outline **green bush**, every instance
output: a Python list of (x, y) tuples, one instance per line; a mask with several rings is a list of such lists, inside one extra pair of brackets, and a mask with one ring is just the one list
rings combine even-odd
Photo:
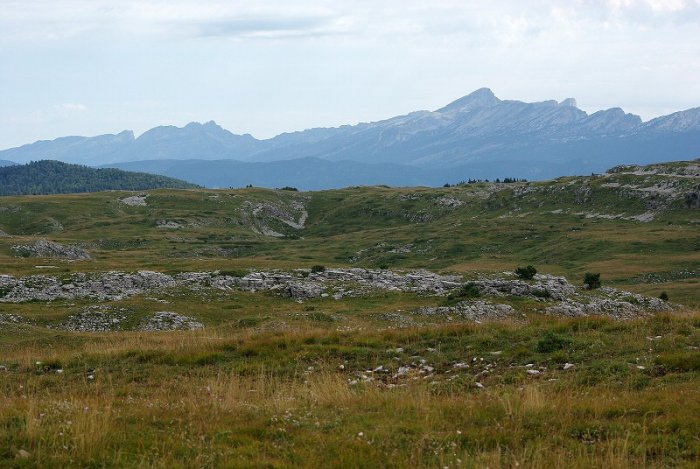
[(325, 266), (321, 265), (315, 265), (311, 267), (311, 272), (314, 273), (318, 273), (323, 272), (326, 270)]
[(515, 269), (515, 272), (518, 277), (522, 279), (529, 280), (533, 278), (537, 272), (535, 267), (531, 265), (527, 265), (526, 267), (519, 267)]
[(601, 286), (600, 273), (596, 273), (586, 272), (584, 276), (584, 284), (586, 288), (590, 290), (598, 288)]
[(659, 296), (660, 299), (664, 301), (668, 301), (669, 299), (669, 298), (668, 294), (664, 291), (663, 290)]
[(656, 363), (666, 368), (667, 370), (679, 372), (695, 372), (700, 371), (700, 353), (692, 351), (675, 351), (662, 354), (655, 359)]
[(450, 306), (455, 304), (461, 301), (478, 297), (481, 295), (480, 291), (476, 285), (470, 282), (463, 285), (458, 289), (452, 292), (448, 295), (444, 304)]
[(571, 339), (567, 337), (554, 333), (550, 331), (546, 331), (543, 335), (538, 341), (536, 347), (537, 352), (542, 353), (550, 353), (562, 349), (571, 343)]

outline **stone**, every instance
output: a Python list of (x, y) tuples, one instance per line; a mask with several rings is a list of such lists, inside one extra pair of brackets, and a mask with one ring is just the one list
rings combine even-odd
[(576, 292), (576, 288), (572, 285), (563, 277), (559, 277), (548, 275), (536, 274), (532, 283), (517, 279), (493, 279), (479, 280), (472, 282), (480, 291), (482, 294), (495, 296), (510, 295), (529, 298), (542, 301), (547, 299), (562, 300), (572, 295)]
[(74, 260), (89, 260), (90, 256), (87, 251), (79, 247), (71, 245), (64, 245), (44, 239), (40, 239), (32, 245), (15, 245), (10, 248), (20, 256), (27, 257), (60, 258)]
[(97, 305), (84, 308), (78, 313), (70, 316), (55, 328), (75, 332), (103, 332), (118, 331), (123, 329), (121, 323), (127, 320), (130, 312), (123, 308), (117, 308), (106, 305)]
[[(254, 271), (242, 276), (222, 275), (218, 272), (185, 272), (173, 276), (151, 271), (125, 272), (75, 273), (65, 277), (45, 275), (32, 275), (18, 278), (8, 275), (0, 275), (0, 303), (21, 303), (29, 301), (42, 301), (88, 299), (99, 301), (112, 301), (148, 293), (153, 294), (173, 288), (185, 288), (195, 291), (206, 287), (226, 291), (269, 291), (302, 302), (311, 298), (330, 297), (339, 300), (348, 297), (360, 297), (383, 291), (395, 291), (434, 296), (445, 296), (465, 284), (462, 277), (454, 275), (442, 275), (422, 270), (403, 273), (393, 271), (351, 268), (347, 269), (327, 269), (322, 272), (311, 272), (302, 269), (291, 272), (277, 271)], [(605, 315), (617, 319), (628, 319), (672, 310), (673, 306), (662, 300), (606, 287), (590, 292), (569, 283), (565, 278), (538, 274), (530, 283), (507, 276), (499, 278), (482, 278), (472, 282), (482, 295), (496, 297), (515, 296), (538, 300), (543, 303), (542, 311), (546, 314), (561, 316)], [(465, 319), (477, 322), (521, 317), (511, 306), (478, 298), (451, 306), (417, 308), (411, 315), (442, 316), (448, 319)], [(105, 325), (93, 330), (114, 330), (124, 318), (109, 318)], [(7, 315), (0, 315), (0, 324), (23, 322)], [(80, 328), (68, 325), (71, 330)]]
[(308, 299), (320, 297), (324, 292), (323, 286), (317, 283), (305, 282), (295, 282), (293, 283), (289, 283), (284, 289), (284, 295), (296, 299)]
[(140, 330), (147, 331), (185, 330), (195, 330), (204, 328), (203, 324), (190, 317), (177, 314), (176, 312), (157, 312), (143, 322), (139, 328)]
[(487, 321), (504, 319), (515, 315), (516, 311), (509, 305), (497, 304), (482, 300), (464, 301), (459, 303), (455, 306), (447, 307), (423, 307), (416, 310), (414, 314), (430, 316), (447, 316), (454, 315), (474, 321)]
[(132, 206), (147, 206), (146, 199), (147, 195), (135, 195), (133, 196), (127, 197), (119, 200), (119, 202), (125, 205)]

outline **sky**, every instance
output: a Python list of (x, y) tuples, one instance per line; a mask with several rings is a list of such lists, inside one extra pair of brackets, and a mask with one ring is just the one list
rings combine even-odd
[(579, 107), (589, 112), (618, 106), (645, 119), (700, 106), (700, 0), (297, 0), (160, 0), (0, 0), (0, 149), (67, 135), (96, 135), (132, 129), (137, 135), (157, 125), (176, 125), (213, 120), (233, 132), (267, 138), (284, 132), (378, 120), (418, 110), (434, 110), (481, 87), (490, 87), (499, 98), (535, 101), (576, 97)]

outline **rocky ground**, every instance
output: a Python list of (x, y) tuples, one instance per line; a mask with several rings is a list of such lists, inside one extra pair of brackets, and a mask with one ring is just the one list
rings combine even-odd
[(242, 207), (241, 212), (241, 219), (244, 224), (252, 227), (253, 231), (270, 237), (283, 237), (286, 235), (279, 231), (284, 231), (288, 228), (295, 230), (302, 230), (305, 226), (308, 215), (305, 205), (309, 197), (300, 195), (295, 200), (275, 203), (266, 202), (262, 203), (245, 202)]
[(91, 258), (89, 252), (80, 247), (71, 245), (64, 245), (44, 239), (40, 239), (31, 245), (14, 245), (11, 249), (22, 257), (56, 258), (74, 260), (88, 260)]
[(173, 312), (166, 312), (164, 311), (155, 313), (140, 324), (139, 329), (145, 331), (181, 330), (195, 330), (204, 328), (203, 324), (190, 317), (177, 314)]
[(474, 300), (472, 301), (463, 301), (452, 307), (424, 307), (418, 309), (412, 313), (428, 316), (442, 316), (463, 318), (478, 322), (493, 320), (504, 319), (515, 316), (519, 314), (512, 306), (505, 304), (495, 304), (491, 302), (483, 300)]
[(21, 316), (12, 314), (0, 314), (0, 326), (6, 325), (17, 324), (24, 324), (29, 322)]
[[(0, 276), (0, 302), (9, 303), (62, 300), (91, 299), (102, 302), (121, 300), (129, 297), (171, 289), (270, 292), (301, 302), (315, 298), (330, 298), (341, 300), (345, 297), (360, 297), (383, 291), (413, 293), (422, 295), (443, 297), (454, 302), (449, 306), (425, 307), (409, 312), (415, 316), (444, 317), (448, 319), (465, 319), (478, 322), (508, 318), (521, 319), (524, 314), (506, 303), (516, 297), (542, 303), (541, 313), (557, 316), (576, 316), (603, 315), (618, 319), (628, 319), (670, 310), (671, 306), (662, 300), (606, 287), (591, 292), (574, 285), (563, 277), (537, 274), (530, 282), (505, 273), (496, 278), (482, 278), (469, 282), (457, 275), (442, 275), (426, 271), (399, 272), (353, 268), (348, 269), (329, 269), (319, 272), (302, 269), (289, 272), (277, 271), (254, 271), (242, 276), (225, 275), (218, 272), (187, 272), (172, 276), (157, 272), (141, 271), (132, 273), (112, 272), (91, 274), (77, 273), (64, 278), (46, 275), (36, 275), (18, 278), (6, 275)], [(74, 331), (104, 332), (124, 329), (126, 323), (131, 328), (146, 330), (199, 329), (204, 325), (194, 319), (171, 312), (159, 312), (135, 326), (132, 312), (103, 303), (85, 308), (62, 323), (57, 328)], [(22, 322), (13, 316), (3, 315), (0, 322)]]
[(147, 206), (146, 199), (147, 195), (136, 195), (128, 197), (119, 200), (122, 204), (130, 206)]
[[(111, 332), (127, 330), (154, 331), (183, 330), (203, 329), (204, 325), (191, 317), (168, 311), (155, 312), (144, 317), (132, 309), (104, 304), (84, 307), (77, 313), (70, 316), (64, 321), (52, 328), (74, 332)], [(19, 316), (10, 317), (8, 322), (17, 324), (22, 322)], [(0, 316), (0, 325), (3, 320)]]

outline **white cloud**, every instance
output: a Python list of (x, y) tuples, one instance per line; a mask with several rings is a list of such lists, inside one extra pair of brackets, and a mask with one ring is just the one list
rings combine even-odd
[(356, 0), (352, 1), (306, 0), (291, 2), (287, 0), (263, 0), (254, 2), (239, 0), (156, 0), (144, 1), (126, 0), (118, 2), (111, 0), (4, 0), (0, 5), (0, 40), (6, 42), (26, 40), (53, 40), (78, 36), (114, 34), (172, 37), (229, 37), (250, 39), (275, 37), (296, 38), (342, 35), (352, 35), (361, 39), (384, 37), (432, 37), (478, 34), (482, 41), (494, 41), (508, 44), (531, 35), (549, 31), (570, 32), (560, 29), (562, 15), (566, 16), (571, 24), (628, 26), (666, 21), (689, 21), (700, 18), (700, 0), (542, 0), (524, 3), (519, 0), (509, 0), (497, 2), (454, 0), (434, 0), (427, 3), (423, 0)]
[(87, 108), (85, 105), (76, 103), (64, 103), (55, 106), (55, 110), (70, 112), (86, 112)]
[[(16, 122), (0, 130), (0, 141), (24, 142), (28, 135), (90, 134), (117, 131), (134, 125), (143, 130), (159, 124), (215, 119), (233, 130), (263, 136), (314, 126), (332, 125), (384, 118), (418, 109), (436, 108), (481, 86), (490, 86), (502, 98), (529, 100), (576, 98), (584, 109), (591, 111), (618, 105), (647, 117), (700, 105), (700, 0), (388, 0), (0, 0), (0, 88), (11, 91), (0, 95), (0, 122)], [(34, 109), (43, 109), (53, 126), (23, 124), (16, 119)], [(162, 106), (138, 111), (124, 103), (155, 100)]]

